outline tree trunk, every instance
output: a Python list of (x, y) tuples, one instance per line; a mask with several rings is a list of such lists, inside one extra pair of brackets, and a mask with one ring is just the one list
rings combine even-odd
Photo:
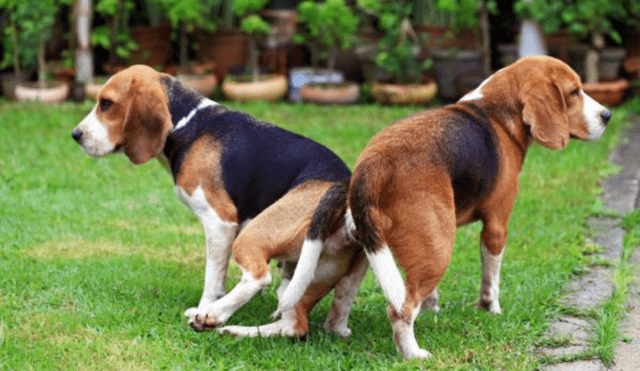
[(76, 16), (75, 25), (76, 41), (77, 39), (75, 57), (76, 81), (83, 83), (87, 83), (92, 81), (94, 76), (93, 59), (93, 55), (90, 40), (91, 36), (92, 10), (92, 0), (77, 0), (74, 9)]
[(180, 65), (180, 74), (189, 74), (188, 61), (188, 57), (187, 52), (188, 54), (187, 45), (188, 47), (187, 28), (185, 22), (180, 22), (180, 53), (179, 57)]
[(605, 44), (604, 35), (599, 32), (593, 32), (592, 34), (591, 47), (587, 54), (585, 58), (585, 82), (590, 83), (595, 83), (599, 81), (599, 75), (598, 66), (600, 57), (600, 53)]
[(19, 51), (18, 46), (18, 30), (15, 22), (10, 16), (10, 25), (12, 32), (11, 39), (12, 37), (13, 51), (14, 75), (18, 82), (21, 77), (22, 73), (20, 65)]
[(258, 61), (258, 50), (256, 38), (253, 36), (249, 38), (249, 65), (251, 70), (252, 76), (252, 81), (258, 81), (259, 70)]
[(46, 86), (46, 59), (45, 61), (46, 44), (43, 36), (40, 36), (39, 49), (37, 59), (38, 57), (38, 82), (39, 88), (44, 89)]
[(491, 73), (491, 63), (490, 30), (488, 12), (486, 5), (486, 1), (482, 1), (480, 12), (480, 22), (482, 38), (482, 50), (483, 60), (482, 64), (484, 76), (489, 76)]

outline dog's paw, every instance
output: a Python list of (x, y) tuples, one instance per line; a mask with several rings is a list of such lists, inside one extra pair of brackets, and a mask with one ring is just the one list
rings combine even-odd
[(436, 296), (435, 301), (433, 298), (429, 298), (425, 299), (422, 304), (421, 309), (426, 310), (430, 310), (434, 312), (435, 313), (439, 313), (440, 311), (440, 307), (438, 304), (438, 300)]
[(502, 313), (500, 305), (498, 301), (496, 300), (489, 302), (486, 301), (481, 298), (478, 301), (477, 306), (478, 308), (489, 311), (491, 313), (496, 314), (500, 314)]
[(199, 308), (190, 308), (185, 311), (185, 315), (188, 319), (189, 326), (193, 329), (198, 332), (203, 331), (213, 330), (220, 325), (222, 321), (220, 321), (213, 311), (205, 309)]
[(405, 358), (408, 359), (426, 359), (431, 357), (433, 355), (428, 351), (422, 348), (418, 348), (413, 351), (412, 351), (407, 354), (405, 354)]
[(344, 324), (336, 324), (328, 320), (324, 323), (324, 328), (326, 332), (330, 333), (334, 333), (343, 338), (346, 338), (350, 336), (352, 332), (350, 328)]

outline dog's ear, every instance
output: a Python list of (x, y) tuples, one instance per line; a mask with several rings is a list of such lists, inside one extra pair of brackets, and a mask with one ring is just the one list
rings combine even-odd
[(532, 135), (535, 140), (544, 146), (556, 150), (563, 149), (567, 144), (570, 138), (570, 134), (566, 103), (560, 87), (556, 84), (548, 80), (542, 83), (538, 81), (531, 82), (528, 89), (521, 95), (520, 100), (523, 106), (522, 117), (524, 124), (529, 126)]
[(166, 97), (160, 85), (152, 84), (145, 80), (134, 78), (132, 80), (128, 96), (129, 104), (123, 126), (123, 148), (124, 152), (134, 164), (140, 164), (148, 161), (160, 153), (163, 148), (172, 125)]

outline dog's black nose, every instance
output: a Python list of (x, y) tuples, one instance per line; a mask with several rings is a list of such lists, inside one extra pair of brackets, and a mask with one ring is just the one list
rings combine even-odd
[(610, 119), (611, 119), (612, 115), (611, 111), (607, 110), (601, 114), (602, 120), (603, 120), (606, 125)]
[(80, 143), (81, 139), (83, 134), (81, 130), (77, 129), (73, 131), (71, 135), (74, 140), (79, 143)]

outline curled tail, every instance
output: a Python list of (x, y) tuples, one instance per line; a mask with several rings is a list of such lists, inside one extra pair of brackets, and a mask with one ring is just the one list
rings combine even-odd
[(381, 211), (379, 207), (381, 195), (391, 179), (394, 168), (386, 159), (377, 159), (377, 161), (364, 162), (358, 165), (354, 171), (351, 182), (348, 201), (350, 208), (347, 212), (345, 224), (347, 228), (356, 229), (347, 231), (348, 235), (352, 236), (362, 245), (370, 265), (386, 297), (397, 312), (401, 312), (406, 296), (404, 283), (402, 277), (384, 237), (384, 232), (392, 227), (392, 220)]
[(318, 204), (312, 216), (308, 232), (303, 244), (298, 262), (292, 278), (282, 295), (279, 298), (279, 303), (278, 308), (272, 316), (277, 317), (283, 312), (292, 309), (300, 299), (313, 279), (319, 259), (325, 240), (335, 232), (338, 228), (342, 226), (342, 219), (345, 213), (348, 181), (333, 184), (325, 193)]

